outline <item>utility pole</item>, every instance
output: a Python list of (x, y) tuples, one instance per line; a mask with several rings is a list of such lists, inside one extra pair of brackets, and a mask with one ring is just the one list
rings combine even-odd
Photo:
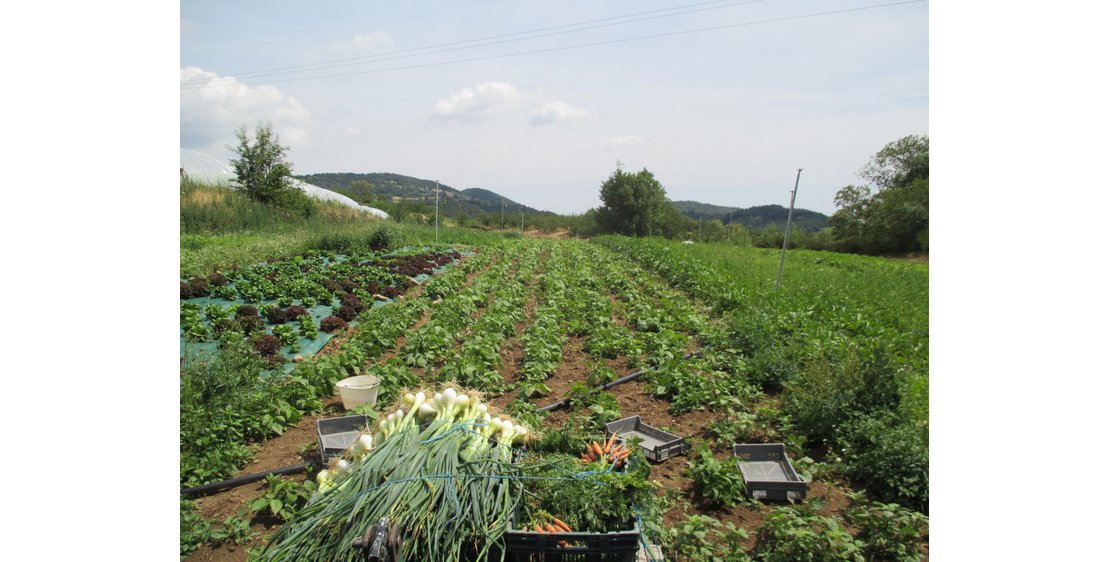
[(435, 241), (438, 245), (438, 220), (439, 198), (439, 183), (436, 179), (436, 188), (435, 211)]
[(796, 183), (793, 191), (791, 191), (791, 196), (783, 248), (777, 277), (776, 278), (775, 289), (777, 290), (779, 286), (784, 261), (790, 236), (790, 232), (792, 217), (796, 194), (802, 169), (798, 169), (798, 173), (796, 179)]

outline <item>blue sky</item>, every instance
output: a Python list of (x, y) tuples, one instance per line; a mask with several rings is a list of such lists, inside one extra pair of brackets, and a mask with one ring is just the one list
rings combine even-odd
[[(620, 160), (626, 169), (650, 169), (672, 197), (725, 205), (787, 204), (797, 168), (803, 168), (797, 206), (831, 214), (837, 189), (859, 180), (855, 172), (884, 144), (907, 134), (929, 134), (928, 2), (920, 2), (821, 15), (889, 3), (881, 0), (837, 0), (540, 2), (504, 1), (458, 2), (222, 2), (185, 0), (181, 5), (181, 145), (223, 157), (238, 125), (272, 120), (297, 172), (393, 172), (440, 181), (455, 188), (484, 187), (536, 208), (579, 213), (598, 204), (598, 188)], [(485, 45), (461, 42), (496, 36)]]

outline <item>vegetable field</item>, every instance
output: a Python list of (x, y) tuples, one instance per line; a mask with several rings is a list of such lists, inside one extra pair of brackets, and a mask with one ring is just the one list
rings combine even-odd
[[(370, 374), (382, 380), (375, 408), (359, 408), (372, 422), (341, 462), (206, 495), (182, 496), (182, 558), (189, 560), (355, 560), (350, 541), (381, 516), (404, 532), (400, 546), (406, 560), (495, 560), (512, 542), (550, 535), (552, 549), (586, 548), (582, 533), (634, 533), (641, 560), (927, 560), (928, 554), (928, 266), (814, 252), (790, 254), (780, 291), (773, 290), (778, 255), (758, 250), (605, 236), (591, 241), (506, 239), (479, 246), (340, 254), (321, 252), (236, 270), (236, 274), (182, 280), (182, 338), (212, 344), (213, 352), (182, 367), (182, 488), (317, 460), (315, 420), (345, 415), (332, 385), (351, 375)], [(748, 496), (731, 448), (734, 443), (784, 443), (792, 465), (809, 484), (804, 501), (761, 502)], [(637, 444), (605, 434), (605, 424), (637, 414), (646, 424), (683, 438), (690, 450), (658, 462), (649, 461)], [(319, 354), (304, 353), (309, 337), (333, 316), (332, 339)], [(324, 305), (331, 309), (306, 316), (296, 312)], [(303, 353), (303, 362), (276, 361)], [(266, 378), (277, 362), (287, 367)], [(223, 297), (231, 306), (204, 301)]]

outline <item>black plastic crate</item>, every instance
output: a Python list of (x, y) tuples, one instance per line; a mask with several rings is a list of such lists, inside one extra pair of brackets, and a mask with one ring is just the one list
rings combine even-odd
[[(638, 522), (634, 521), (630, 530), (601, 533), (573, 532), (549, 533), (521, 530), (507, 530), (503, 536), (505, 547), (504, 558), (505, 562), (635, 562), (639, 549), (641, 530)], [(490, 555), (490, 560), (498, 560), (501, 553), (495, 553)], [(559, 542), (566, 542), (569, 546), (560, 546)], [(518, 525), (514, 516), (513, 527)]]
[(628, 441), (632, 438), (640, 438), (639, 446), (644, 449), (646, 457), (652, 461), (657, 462), (688, 452), (689, 446), (681, 437), (664, 431), (642, 422), (640, 415), (606, 423), (606, 435), (618, 434), (620, 439)]
[(360, 432), (367, 427), (369, 418), (366, 414), (322, 419), (317, 421), (317, 428), (321, 462), (324, 466), (333, 458), (340, 456), (353, 444), (358, 437)]
[(744, 480), (746, 492), (751, 498), (767, 500), (803, 500), (806, 496), (808, 485), (797, 473), (790, 462), (784, 443), (773, 443), (771, 444), (734, 444), (733, 453), (737, 460), (737, 464)]

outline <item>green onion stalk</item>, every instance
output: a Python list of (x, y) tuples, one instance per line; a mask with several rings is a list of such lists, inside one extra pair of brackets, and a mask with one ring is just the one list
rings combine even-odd
[(529, 430), (509, 420), (490, 417), (486, 405), (450, 387), (428, 399), (423, 392), (403, 396), (401, 408), (380, 420), (375, 434), (360, 435), (341, 462), (335, 461), (317, 477), (318, 489), (311, 501), (283, 526), (256, 558), (265, 561), (357, 561), (365, 555), (352, 547), (352, 542), (384, 516), (400, 531), (402, 561), (456, 561), (485, 559), (491, 547), (499, 543), (523, 497), (521, 466), (513, 463), (513, 446), (522, 444)]

